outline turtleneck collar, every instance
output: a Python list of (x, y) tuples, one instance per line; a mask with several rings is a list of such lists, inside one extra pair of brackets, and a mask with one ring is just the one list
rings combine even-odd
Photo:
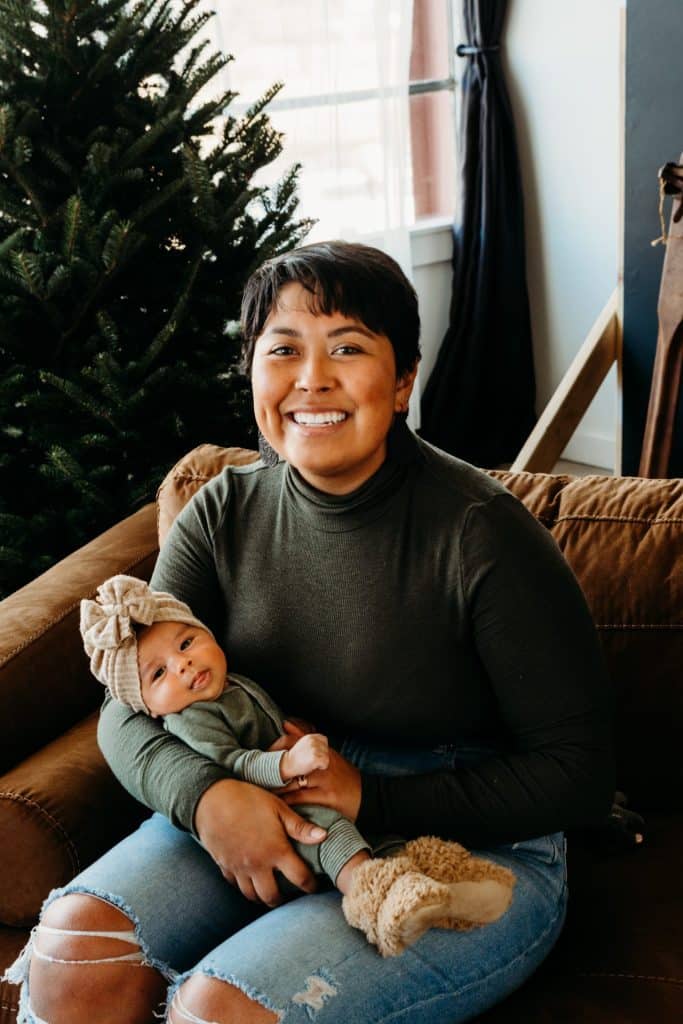
[(387, 438), (387, 457), (379, 469), (357, 489), (342, 495), (332, 494), (313, 488), (291, 465), (286, 464), (283, 479), (283, 491), (288, 504), (314, 528), (323, 532), (346, 532), (362, 527), (382, 515), (387, 505), (401, 487), (419, 456), (418, 440), (403, 420), (395, 422)]

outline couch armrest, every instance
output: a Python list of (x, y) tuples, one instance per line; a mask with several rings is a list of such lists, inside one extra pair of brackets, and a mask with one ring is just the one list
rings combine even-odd
[(0, 876), (0, 921), (9, 927), (30, 926), (37, 916), (43, 901), (52, 889), (63, 885), (135, 827), (150, 812), (133, 799), (119, 784), (111, 772), (98, 748), (96, 734), (98, 713), (93, 714), (0, 777), (0, 832), (5, 838)]
[(158, 551), (155, 506), (151, 503), (116, 525), (67, 557), (0, 603), (0, 719), (3, 723), (3, 742), (0, 746), (0, 772), (6, 771), (81, 720), (101, 703), (103, 690), (91, 677), (78, 628), (80, 599), (93, 596), (98, 585), (115, 573), (126, 573), (149, 579)]

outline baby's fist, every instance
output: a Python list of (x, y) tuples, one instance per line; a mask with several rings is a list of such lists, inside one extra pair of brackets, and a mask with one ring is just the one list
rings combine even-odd
[(286, 781), (300, 775), (307, 775), (316, 769), (326, 770), (329, 765), (329, 746), (327, 736), (313, 732), (302, 737), (283, 755), (281, 762), (281, 770), (282, 778)]

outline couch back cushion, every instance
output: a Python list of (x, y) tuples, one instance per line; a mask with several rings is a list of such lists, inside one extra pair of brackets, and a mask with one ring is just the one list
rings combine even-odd
[(616, 737), (619, 787), (628, 794), (633, 804), (660, 809), (683, 806), (683, 762), (680, 751), (683, 734), (683, 480), (652, 480), (637, 478), (591, 476), (580, 478), (535, 474), (494, 473), (552, 532), (582, 586), (596, 623), (615, 690)]
[[(615, 713), (619, 787), (627, 792), (632, 803), (644, 809), (683, 806), (683, 759), (679, 753), (683, 728), (683, 481), (594, 476), (579, 478), (526, 473), (492, 472), (552, 533), (582, 586), (596, 623), (615, 691)], [(177, 512), (202, 485), (228, 464), (243, 465), (258, 458), (255, 452), (204, 445), (185, 456), (168, 475), (157, 494), (161, 544)]]

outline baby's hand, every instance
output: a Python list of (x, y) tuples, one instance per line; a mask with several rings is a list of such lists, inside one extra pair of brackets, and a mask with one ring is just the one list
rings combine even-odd
[(284, 754), (280, 762), (280, 770), (283, 781), (288, 781), (300, 775), (307, 775), (317, 769), (327, 769), (329, 765), (329, 749), (327, 736), (313, 732), (302, 737), (288, 750)]

